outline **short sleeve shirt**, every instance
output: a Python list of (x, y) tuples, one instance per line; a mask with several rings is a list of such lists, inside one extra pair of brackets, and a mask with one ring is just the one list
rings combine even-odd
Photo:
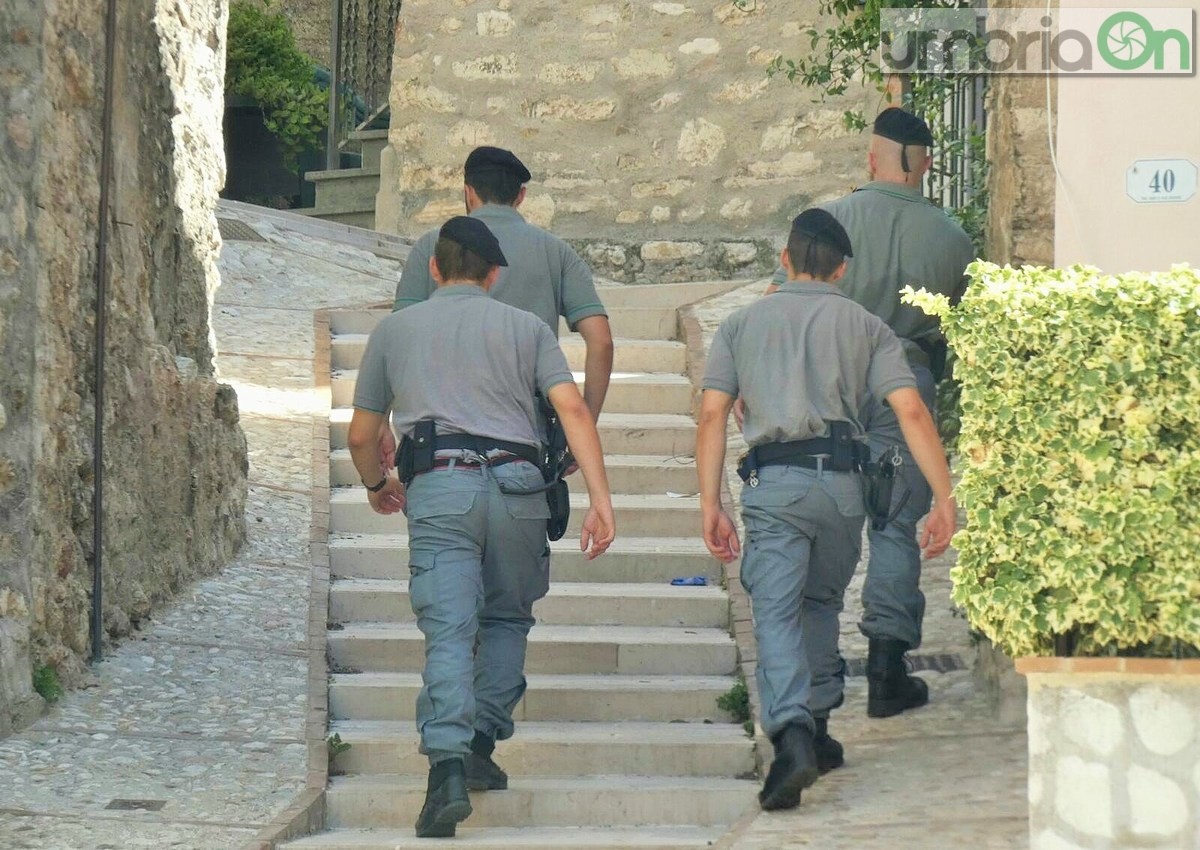
[[(499, 278), (489, 293), (494, 299), (540, 316), (557, 338), (560, 314), (573, 330), (581, 319), (607, 315), (598, 295), (590, 268), (566, 242), (527, 222), (514, 207), (487, 203), (470, 214), (485, 222), (496, 237), (509, 265), (501, 269)], [(423, 235), (413, 247), (400, 279), (393, 309), (399, 310), (427, 299), (437, 287), (427, 267), (436, 245), (438, 230), (433, 230)]]
[[(886, 323), (902, 340), (938, 339), (938, 321), (912, 305), (901, 304), (900, 290), (906, 286), (951, 296), (960, 291), (966, 267), (975, 259), (975, 250), (968, 236), (945, 212), (925, 199), (918, 190), (892, 183), (872, 182), (851, 194), (822, 205), (847, 231), (855, 254), (848, 262), (846, 275), (837, 283), (840, 290)], [(778, 268), (773, 281), (782, 284), (787, 276)]]
[(746, 408), (744, 435), (749, 446), (827, 436), (830, 421), (850, 421), (860, 435), (864, 430), (862, 412), (869, 396), (882, 399), (896, 390), (917, 385), (898, 338), (883, 322), (827, 283), (787, 282), (779, 290), (732, 314), (721, 324), (712, 342), (702, 387), (745, 398)]
[(438, 288), (428, 300), (388, 316), (372, 332), (362, 359), (354, 392), (354, 406), (381, 414), (391, 408), (393, 425), (400, 435), (411, 436), (415, 423), (426, 418), (437, 420), (439, 433), (462, 433), (536, 446), (542, 441), (534, 392), (548, 393), (553, 386), (573, 380), (566, 359), (547, 325), (534, 315), (489, 298), (483, 288), (465, 283)]

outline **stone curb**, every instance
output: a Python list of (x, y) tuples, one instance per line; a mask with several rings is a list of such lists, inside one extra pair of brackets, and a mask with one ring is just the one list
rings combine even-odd
[[(750, 600), (740, 581), (740, 560), (723, 565), (726, 589), (730, 599), (731, 630), (738, 650), (739, 669), (744, 679), (749, 696), (752, 720), (761, 716), (761, 704), (756, 681), (757, 646), (754, 636)], [(680, 311), (680, 333), (686, 345), (688, 374), (693, 386), (693, 417), (698, 419), (703, 374), (706, 357), (702, 328), (695, 312), (703, 304), (726, 293), (722, 293), (684, 307)], [(762, 734), (760, 725), (755, 721), (755, 759), (760, 776), (764, 775), (768, 764), (768, 755), (772, 750), (769, 740)], [(727, 475), (722, 483), (722, 501), (728, 505), (734, 504)]]
[(312, 417), (312, 517), (310, 527), (311, 574), (307, 626), (307, 681), (308, 707), (305, 728), (305, 740), (308, 753), (306, 787), (244, 850), (274, 850), (283, 842), (313, 834), (324, 829), (329, 762), (326, 734), (328, 726), (327, 630), (330, 580), (329, 537), (330, 504), (329, 427), (331, 356), (330, 310), (314, 311), (314, 406), (321, 414)]

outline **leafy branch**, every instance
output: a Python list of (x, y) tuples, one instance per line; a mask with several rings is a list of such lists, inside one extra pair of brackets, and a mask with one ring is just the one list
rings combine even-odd
[(255, 101), (262, 108), (264, 125), (279, 141), (285, 166), (294, 168), (302, 152), (319, 145), (327, 120), (327, 95), (314, 81), (314, 67), (311, 61), (298, 50), (290, 25), (283, 14), (251, 0), (234, 0), (230, 9), (225, 87), (226, 95), (240, 95)]

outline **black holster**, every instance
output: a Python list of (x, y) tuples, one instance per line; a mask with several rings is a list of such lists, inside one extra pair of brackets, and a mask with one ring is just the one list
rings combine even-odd
[(432, 420), (421, 420), (416, 423), (412, 437), (403, 437), (397, 450), (396, 461), (399, 480), (407, 487), (417, 475), (433, 468), (436, 448), (436, 422)]
[(555, 541), (563, 537), (569, 524), (570, 512), (569, 487), (563, 477), (566, 471), (573, 463), (562, 424), (557, 412), (545, 397), (538, 393), (537, 399), (540, 411), (545, 420), (547, 436), (541, 469), (543, 477), (547, 484), (546, 497), (550, 513), (547, 523), (548, 540)]
[(907, 501), (907, 494), (893, 514), (892, 505), (896, 474), (903, 462), (898, 447), (892, 446), (883, 451), (877, 460), (863, 464), (861, 470), (864, 506), (873, 530), (881, 531), (892, 521)]

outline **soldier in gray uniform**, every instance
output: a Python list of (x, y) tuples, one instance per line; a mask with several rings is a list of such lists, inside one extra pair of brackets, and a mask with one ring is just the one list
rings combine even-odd
[(824, 210), (808, 210), (795, 219), (782, 260), (789, 277), (780, 290), (734, 313), (722, 323), (713, 341), (704, 379), (697, 449), (705, 543), (713, 555), (728, 563), (738, 556), (740, 546), (734, 525), (719, 503), (728, 416), (739, 393), (745, 400), (745, 438), (751, 449), (740, 470), (748, 482), (741, 495), (747, 542), (740, 578), (751, 597), (758, 650), (757, 682), (762, 703), (761, 726), (775, 745), (775, 757), (759, 797), (763, 809), (791, 808), (799, 804), (801, 791), (822, 773), (843, 763), (843, 747), (827, 733), (828, 713), (842, 702), (843, 678), (837, 639), (844, 592), (857, 564), (865, 512), (861, 479), (855, 471), (862, 461), (864, 407), (869, 396), (888, 401), (917, 462), (936, 494), (922, 542), (929, 557), (947, 548), (956, 523), (949, 473), (937, 431), (895, 334), (881, 321), (841, 293), (835, 283), (844, 276), (852, 246), (843, 228)]
[[(609, 383), (613, 356), (611, 331), (605, 309), (597, 294), (590, 268), (566, 242), (527, 222), (517, 210), (524, 200), (531, 173), (511, 151), (485, 145), (471, 151), (464, 164), (464, 199), (469, 215), (484, 222), (497, 238), (509, 262), (490, 294), (501, 302), (526, 310), (542, 318), (557, 338), (560, 316), (583, 337), (586, 347), (584, 396), (594, 417), (598, 420)], [(428, 298), (436, 287), (427, 267), (437, 236), (436, 230), (424, 234), (413, 246), (396, 291), (394, 310), (399, 310)]]
[[(539, 465), (539, 428), (535, 392), (542, 392), (555, 407), (587, 484), (591, 505), (584, 519), (580, 544), (590, 560), (608, 549), (615, 532), (610, 496), (596, 427), (551, 331), (539, 317), (486, 297), (506, 259), (495, 238), (480, 219), (459, 216), (442, 226), (428, 270), (439, 287), (427, 301), (389, 316), (371, 333), (358, 375), (348, 444), (374, 510), (386, 514), (406, 509), (410, 542), (410, 597), (425, 643), (424, 686), (417, 700), (417, 726), (431, 766), (425, 804), (415, 827), (419, 837), (449, 837), (472, 810), (466, 791), (507, 788), (507, 777), (491, 757), (495, 742), (513, 735), (512, 711), (525, 691), (524, 664), (533, 603), (547, 592), (546, 523), (549, 514)], [(410, 451), (412, 477), (407, 488), (393, 476), (382, 475), (378, 435), (390, 407), (395, 431), (413, 441), (400, 447), (402, 458)]]
[[(907, 285), (961, 298), (965, 269), (975, 256), (973, 245), (960, 226), (921, 195), (922, 180), (931, 163), (932, 134), (923, 120), (898, 108), (888, 108), (875, 121), (868, 162), (873, 181), (841, 199), (822, 205), (847, 232), (857, 252), (839, 286), (845, 294), (885, 322), (899, 337), (922, 398), (931, 412), (934, 407), (936, 381), (941, 379), (947, 350), (936, 319), (900, 301), (899, 291)], [(882, 530), (868, 530), (869, 560), (862, 596), (863, 614), (859, 629), (868, 637), (868, 716), (886, 717), (927, 703), (929, 690), (923, 680), (906, 672), (904, 654), (920, 645), (925, 601), (919, 586), (921, 567), (916, 534), (918, 521), (930, 509), (930, 487), (909, 454), (896, 417), (887, 404), (872, 400), (863, 411), (873, 456), (892, 445), (901, 449), (903, 482), (894, 492), (896, 518)], [(783, 268), (776, 270), (774, 284), (785, 282)]]

